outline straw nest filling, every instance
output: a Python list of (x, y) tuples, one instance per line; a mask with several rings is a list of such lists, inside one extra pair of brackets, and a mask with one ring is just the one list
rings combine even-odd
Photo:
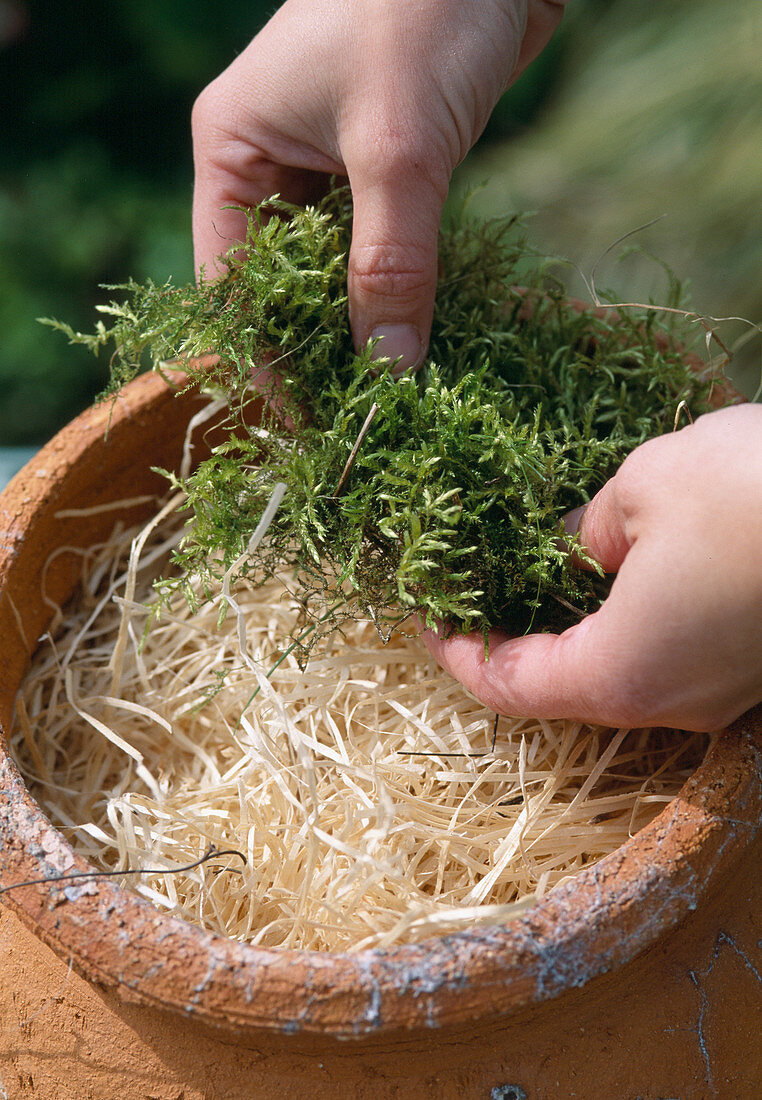
[(244, 852), (247, 865), (233, 858), (185, 872), (125, 876), (124, 884), (167, 912), (219, 933), (256, 945), (336, 951), (381, 947), (509, 919), (558, 884), (619, 847), (670, 801), (706, 754), (707, 736), (670, 730), (612, 730), (566, 721), (496, 718), (432, 661), (419, 638), (397, 633), (384, 645), (371, 622), (357, 622), (325, 641), (304, 670), (284, 646), (300, 614), (287, 581), (223, 586), (194, 610), (178, 595), (144, 635), (153, 588), (184, 531), (176, 495), (142, 531), (117, 528), (108, 543), (82, 553), (82, 588), (70, 606), (59, 612), (36, 654), (17, 700), (11, 748), (37, 801), (78, 852), (99, 869), (175, 868), (199, 858), (210, 846)]

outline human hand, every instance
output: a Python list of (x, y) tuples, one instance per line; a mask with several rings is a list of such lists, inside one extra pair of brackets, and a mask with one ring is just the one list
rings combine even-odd
[(375, 354), (400, 361), (397, 370), (417, 368), (424, 356), (430, 332), (437, 273), (437, 232), (452, 172), (478, 138), (499, 96), (546, 44), (560, 20), (564, 0), (480, 0), (479, 5), (443, 0), (287, 0), (244, 52), (199, 97), (193, 111), (195, 178), (193, 225), (196, 265), (212, 275), (218, 270), (217, 257), (245, 234), (245, 216), (224, 206), (250, 207), (275, 194), (297, 204), (316, 200), (331, 174), (348, 177), (354, 200), (354, 226), (348, 277), (349, 315), (356, 348), (381, 337)]
[(670, 726), (703, 732), (722, 728), (762, 698), (762, 405), (742, 405), (709, 413), (679, 432), (654, 439), (637, 448), (587, 507), (569, 517), (570, 532), (577, 526), (581, 544), (606, 572), (617, 573), (609, 596), (599, 610), (559, 636), (543, 634), (512, 638), (496, 630), (491, 634), (488, 661), (480, 634), (444, 639), (430, 631), (423, 635), (434, 657), (484, 703), (499, 713), (554, 718), (565, 717), (619, 727)]

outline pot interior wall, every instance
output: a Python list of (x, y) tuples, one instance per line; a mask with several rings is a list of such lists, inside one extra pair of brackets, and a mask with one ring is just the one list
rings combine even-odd
[[(7, 551), (0, 564), (0, 639), (0, 727), (9, 728), (11, 703), (39, 638), (53, 617), (55, 607), (63, 605), (71, 597), (80, 577), (80, 557), (76, 551), (106, 540), (118, 519), (131, 524), (151, 515), (157, 496), (166, 492), (166, 479), (151, 468), (176, 469), (182, 457), (187, 422), (200, 405), (198, 397), (176, 394), (156, 376), (143, 376), (136, 388), (117, 398), (116, 407), (107, 404), (84, 413), (76, 423), (76, 431), (66, 433), (65, 444), (60, 435), (44, 448), (3, 492), (0, 524)], [(198, 432), (196, 442), (200, 458), (206, 446), (204, 433)], [(103, 507), (118, 501), (135, 502), (115, 510)]]

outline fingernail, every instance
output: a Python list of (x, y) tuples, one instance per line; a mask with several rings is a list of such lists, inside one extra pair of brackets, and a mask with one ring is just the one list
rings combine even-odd
[(391, 362), (396, 361), (392, 372), (396, 377), (407, 371), (415, 370), (420, 364), (422, 357), (422, 347), (420, 335), (412, 324), (389, 324), (379, 326), (373, 330), (370, 339), (377, 342), (373, 349), (372, 356), (373, 360), (387, 360)]
[(562, 522), (565, 533), (569, 535), (573, 535), (577, 533), (582, 516), (587, 506), (582, 506), (572, 510), (562, 518)]

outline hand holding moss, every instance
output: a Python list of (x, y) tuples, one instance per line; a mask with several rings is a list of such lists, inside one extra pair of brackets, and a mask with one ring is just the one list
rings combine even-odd
[(215, 275), (218, 257), (245, 234), (246, 216), (225, 206), (251, 207), (277, 192), (289, 202), (306, 203), (321, 195), (331, 174), (349, 177), (355, 210), (348, 279), (349, 313), (356, 347), (378, 336), (377, 354), (401, 359), (398, 370), (418, 367), (428, 344), (437, 275), (437, 233), (452, 171), (478, 138), (499, 96), (546, 44), (562, 16), (561, 0), (484, 0), (476, 5), (457, 0), (424, 0), (390, 5), (386, 0), (288, 0), (242, 54), (198, 98), (193, 118), (195, 164), (194, 235), (197, 267)]
[(488, 662), (480, 634), (443, 639), (427, 631), (426, 641), (435, 658), (485, 704), (502, 713), (574, 718), (614, 726), (665, 725), (694, 730), (711, 730), (722, 727), (762, 699), (762, 406), (746, 405), (709, 413), (679, 432), (654, 439), (638, 447), (587, 507), (569, 518), (572, 530), (577, 520), (580, 542), (605, 570), (617, 574), (609, 597), (598, 611), (559, 636), (545, 634), (514, 638), (493, 631)]

